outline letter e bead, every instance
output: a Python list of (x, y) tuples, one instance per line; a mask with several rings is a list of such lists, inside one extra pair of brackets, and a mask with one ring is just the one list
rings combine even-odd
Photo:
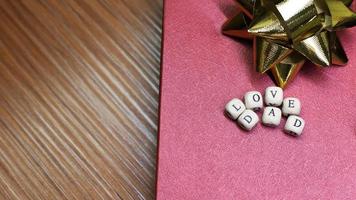
[(290, 97), (289, 98), (285, 98), (283, 101), (282, 112), (284, 116), (295, 115), (299, 115), (301, 110), (301, 104), (299, 100), (300, 99)]
[(264, 110), (262, 118), (262, 123), (267, 126), (275, 127), (279, 125), (281, 120), (282, 113), (280, 109), (276, 107), (266, 107)]
[(248, 131), (252, 130), (257, 124), (259, 120), (258, 116), (254, 111), (250, 110), (245, 110), (240, 116), (238, 119), (238, 124), (244, 129)]
[(246, 109), (250, 109), (256, 111), (260, 110), (263, 106), (263, 101), (261, 93), (257, 91), (249, 91), (251, 92), (247, 92), (244, 97), (244, 101), (245, 103)]
[(233, 120), (237, 120), (238, 118), (245, 110), (246, 109), (244, 104), (243, 103), (240, 99), (234, 98), (226, 104), (225, 109), (226, 114)]
[(269, 87), (267, 87), (265, 91), (265, 104), (269, 106), (278, 106), (282, 105), (283, 99), (283, 92), (282, 88), (273, 86)]
[(299, 136), (301, 135), (304, 128), (305, 124), (304, 120), (300, 117), (294, 115), (290, 115), (287, 120), (284, 128), (285, 132), (293, 136)]

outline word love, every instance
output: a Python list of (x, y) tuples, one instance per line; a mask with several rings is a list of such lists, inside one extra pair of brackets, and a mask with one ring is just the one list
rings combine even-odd
[(244, 102), (237, 98), (233, 99), (226, 104), (225, 109), (226, 114), (233, 120), (237, 122), (242, 128), (248, 131), (252, 130), (256, 126), (259, 121), (259, 118), (256, 112), (262, 110), (265, 103), (266, 106), (263, 111), (262, 118), (262, 122), (265, 126), (274, 127), (279, 126), (281, 121), (282, 115), (288, 118), (284, 127), (285, 132), (296, 137), (301, 135), (305, 125), (304, 121), (299, 115), (301, 111), (301, 104), (299, 99), (291, 97), (285, 98), (283, 96), (283, 92), (282, 88), (272, 86), (265, 89), (264, 99), (261, 93), (257, 91), (251, 91), (246, 93), (244, 97)]

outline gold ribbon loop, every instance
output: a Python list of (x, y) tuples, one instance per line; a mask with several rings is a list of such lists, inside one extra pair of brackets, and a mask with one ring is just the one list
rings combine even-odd
[(309, 60), (318, 66), (326, 67), (333, 64), (342, 65), (346, 64), (348, 60), (335, 31), (351, 27), (356, 26), (356, 13), (347, 7), (352, 3), (352, 0), (239, 0), (238, 5), (242, 12), (233, 17), (224, 24), (223, 29), (223, 33), (230, 36), (253, 39), (254, 45), (254, 62), (257, 72), (264, 73), (271, 70), (277, 85), (285, 87), (295, 76), (306, 60)]

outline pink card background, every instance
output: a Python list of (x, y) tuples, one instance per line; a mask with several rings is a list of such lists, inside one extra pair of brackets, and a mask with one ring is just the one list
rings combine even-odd
[(174, 199), (339, 199), (356, 199), (356, 56), (355, 41), (356, 27), (339, 33), (349, 58), (349, 64), (345, 67), (340, 67), (321, 69), (309, 64), (305, 66), (294, 81), (285, 91), (285, 96), (294, 96), (301, 99), (303, 108), (301, 116), (305, 119), (306, 125), (303, 135), (299, 138), (293, 138), (283, 134), (284, 119), (279, 128), (273, 129), (264, 127), (260, 124), (250, 133), (243, 132), (234, 122), (227, 119), (223, 114), (224, 105), (233, 97), (241, 98), (247, 90), (258, 90), (263, 92), (266, 87), (273, 84), (269, 76), (256, 73), (252, 66), (252, 49), (250, 44), (223, 36), (220, 32), (221, 25), (234, 8), (234, 0), (210, 0), (206, 1), (190, 0), (179, 1), (175, 0), (165, 0), (164, 25), (161, 89), (159, 149), (157, 184), (157, 200)]

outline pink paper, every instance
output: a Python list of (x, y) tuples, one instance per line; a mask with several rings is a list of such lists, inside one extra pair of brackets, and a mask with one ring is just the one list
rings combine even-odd
[(233, 121), (226, 118), (223, 113), (225, 104), (233, 97), (242, 98), (246, 91), (255, 90), (263, 92), (265, 88), (274, 84), (267, 75), (261, 75), (255, 72), (252, 66), (252, 44), (223, 36), (220, 31), (222, 24), (233, 9), (234, 0), (210, 0), (206, 1), (190, 0), (165, 0), (163, 50), (161, 88), (159, 147), (157, 183), (157, 199), (161, 200), (174, 199), (178, 200), (201, 199), (206, 200), (215, 199), (356, 199), (356, 69), (355, 28), (340, 32), (339, 35), (349, 58), (349, 64), (345, 67), (318, 68), (311, 64), (305, 65), (294, 81), (285, 91), (285, 96), (295, 96), (302, 101), (302, 116), (307, 123), (301, 138), (293, 138), (283, 133), (284, 119), (279, 127), (274, 129), (265, 127), (260, 124), (250, 133), (243, 132)]

